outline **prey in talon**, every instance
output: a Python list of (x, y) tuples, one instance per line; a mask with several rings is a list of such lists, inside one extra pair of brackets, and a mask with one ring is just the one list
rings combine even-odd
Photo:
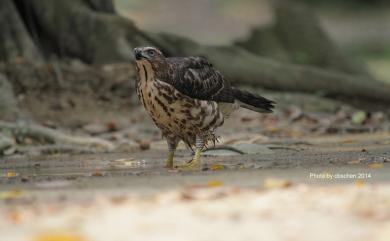
[(174, 168), (174, 154), (178, 144), (181, 140), (189, 147), (196, 151), (191, 162), (178, 167), (183, 169), (200, 170), (202, 166), (200, 158), (202, 150), (209, 143), (215, 143), (216, 139), (215, 130), (223, 124), (225, 119), (229, 117), (231, 113), (241, 107), (261, 113), (270, 113), (274, 107), (274, 102), (254, 93), (232, 87), (230, 83), (205, 57), (165, 57), (161, 51), (154, 47), (136, 47), (134, 51), (137, 72), (136, 89), (138, 97), (142, 104), (166, 139), (168, 148), (168, 153), (165, 167)]

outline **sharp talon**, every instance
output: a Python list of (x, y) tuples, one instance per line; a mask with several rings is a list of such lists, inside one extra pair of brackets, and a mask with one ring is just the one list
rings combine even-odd
[(194, 161), (190, 161), (190, 162), (180, 165), (175, 166), (179, 169), (184, 170), (189, 170), (187, 171), (194, 170), (201, 170), (201, 166), (200, 163), (195, 163)]
[(202, 165), (201, 164), (200, 157), (201, 149), (197, 149), (199, 150), (196, 150), (193, 160), (189, 162), (182, 165), (178, 165), (177, 168), (184, 170), (201, 170)]

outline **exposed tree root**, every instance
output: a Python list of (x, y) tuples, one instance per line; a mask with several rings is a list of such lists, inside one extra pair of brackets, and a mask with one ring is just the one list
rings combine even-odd
[(0, 157), (3, 152), (14, 144), (12, 140), (12, 139), (9, 138), (5, 136), (0, 135)]
[(84, 146), (93, 147), (99, 150), (105, 151), (109, 151), (114, 149), (114, 144), (108, 141), (101, 139), (97, 138), (85, 137), (78, 137), (69, 135), (59, 131), (38, 125), (29, 123), (21, 122), (16, 123), (4, 122), (0, 121), (0, 130), (7, 130), (12, 132), (16, 138), (28, 137), (32, 139), (42, 141), (46, 143), (64, 144)]
[[(125, 62), (129, 69), (134, 68), (130, 62), (133, 58), (132, 48), (141, 45), (153, 45), (160, 48), (169, 56), (179, 56), (200, 55), (207, 56), (224, 75), (235, 84), (247, 84), (268, 89), (322, 94), (331, 97), (336, 97), (361, 108), (361, 103), (370, 103), (366, 109), (387, 107), (390, 102), (390, 86), (372, 78), (364, 66), (342, 53), (322, 29), (315, 15), (303, 5), (296, 3), (282, 3), (275, 8), (276, 22), (265, 30), (234, 46), (213, 47), (202, 45), (188, 39), (171, 34), (153, 34), (136, 27), (131, 20), (117, 14), (112, 0), (74, 0), (62, 1), (42, 0), (38, 1), (24, 0), (3, 0), (0, 4), (0, 25), (4, 30), (0, 34), (0, 61), (16, 63), (24, 62), (41, 63), (55, 59), (79, 59), (86, 63), (95, 64)], [(56, 79), (65, 83), (69, 80), (58, 71), (58, 66), (53, 65)], [(11, 83), (17, 91), (18, 78), (8, 74)], [(44, 86), (52, 80), (39, 76), (40, 83)]]
[(236, 46), (223, 46), (219, 47), (202, 45), (188, 39), (170, 34), (154, 34), (148, 33), (153, 43), (171, 56), (206, 56), (224, 75), (228, 79), (235, 84), (244, 84), (276, 90), (289, 91), (295, 91), (313, 93), (320, 93), (325, 96), (340, 97), (344, 101), (361, 107), (361, 103), (370, 103), (370, 107), (374, 103), (390, 103), (390, 86), (367, 75), (351, 74), (336, 70), (321, 68), (315, 66), (298, 64), (284, 62), (269, 58), (265, 58), (255, 53)]
[(74, 154), (95, 153), (97, 149), (87, 147), (71, 145), (55, 144), (51, 145), (30, 146), (17, 146), (16, 148), (17, 152), (22, 153), (26, 153), (33, 154), (35, 153), (39, 155), (48, 154), (54, 154), (59, 153), (63, 154), (68, 153)]

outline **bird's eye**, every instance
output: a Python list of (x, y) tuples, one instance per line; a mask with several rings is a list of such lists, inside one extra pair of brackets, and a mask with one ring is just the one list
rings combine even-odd
[(154, 50), (149, 50), (148, 53), (149, 56), (153, 57), (156, 53)]

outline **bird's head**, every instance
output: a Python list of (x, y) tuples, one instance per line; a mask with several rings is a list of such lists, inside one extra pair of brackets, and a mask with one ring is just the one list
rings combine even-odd
[(154, 47), (148, 47), (138, 47), (134, 49), (134, 56), (136, 60), (136, 64), (137, 68), (144, 68), (149, 71), (153, 71), (154, 74), (161, 77), (166, 75), (168, 70), (168, 65), (167, 60), (163, 54), (158, 48)]
[(147, 47), (138, 47), (134, 48), (134, 56), (137, 62), (138, 61), (145, 61), (145, 60), (151, 63), (152, 64), (158, 62), (164, 61), (165, 59), (165, 57), (161, 51), (155, 47), (151, 47), (149, 46)]

